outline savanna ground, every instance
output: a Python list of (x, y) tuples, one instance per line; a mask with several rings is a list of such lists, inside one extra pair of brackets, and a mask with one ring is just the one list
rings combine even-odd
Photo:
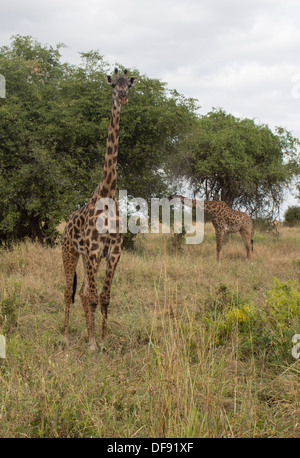
[[(82, 306), (78, 293), (70, 317), (70, 343), (67, 349), (61, 344), (64, 318), (64, 281), (60, 247), (46, 248), (36, 243), (26, 242), (15, 245), (13, 251), (1, 250), (0, 255), (1, 282), (0, 287), (0, 333), (6, 336), (6, 359), (0, 360), (0, 437), (266, 437), (300, 437), (300, 360), (292, 356), (292, 336), (300, 331), (300, 228), (280, 227), (280, 237), (256, 232), (253, 264), (247, 262), (241, 237), (233, 236), (225, 247), (222, 266), (217, 265), (215, 253), (215, 236), (211, 225), (207, 223), (204, 242), (200, 245), (184, 245), (181, 251), (174, 249), (170, 236), (145, 234), (138, 236), (135, 252), (123, 252), (114, 280), (109, 311), (107, 351), (91, 355), (87, 350), (87, 336)], [(97, 340), (100, 341), (100, 310), (97, 310)], [(78, 269), (79, 289), (83, 274), (81, 261)], [(99, 289), (104, 276), (104, 261), (99, 274)]]

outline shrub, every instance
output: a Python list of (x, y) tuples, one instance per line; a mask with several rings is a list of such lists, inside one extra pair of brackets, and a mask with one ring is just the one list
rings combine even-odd
[(294, 334), (300, 329), (300, 292), (296, 281), (293, 281), (282, 283), (276, 278), (274, 278), (274, 286), (272, 290), (266, 292), (267, 301), (272, 317), (280, 331), (283, 335)]
[(137, 234), (134, 234), (130, 232), (128, 232), (123, 234), (123, 244), (122, 246), (124, 250), (129, 251), (134, 251), (135, 247), (135, 238)]
[(0, 299), (0, 325), (1, 331), (7, 333), (11, 331), (12, 329), (16, 327), (17, 323), (16, 311), (19, 298), (14, 295), (8, 297)]
[(243, 348), (246, 349), (251, 345), (254, 338), (255, 330), (259, 328), (260, 317), (257, 308), (246, 298), (242, 297), (240, 293), (232, 292), (225, 284), (221, 284), (214, 297), (209, 299), (207, 304), (214, 315), (214, 317), (209, 316), (208, 321), (209, 326), (215, 328), (216, 338), (217, 344), (225, 344), (227, 340), (237, 333), (242, 339)]
[(299, 224), (300, 224), (300, 207), (296, 206), (290, 206), (286, 211), (284, 215), (285, 221), (289, 226), (295, 226)]
[(277, 227), (277, 223), (270, 217), (257, 217), (254, 221), (254, 227), (256, 231), (270, 233), (270, 234), (275, 236), (279, 236), (279, 233)]
[(270, 360), (275, 358), (279, 360), (291, 353), (291, 342), (292, 336), (300, 331), (300, 291), (296, 281), (285, 282), (281, 282), (276, 278), (274, 278), (274, 287), (270, 290), (266, 291), (266, 302), (259, 308), (249, 300), (242, 297), (238, 294), (230, 292), (226, 285), (221, 285), (210, 305), (214, 312), (214, 317), (208, 317), (207, 322), (210, 328), (214, 330), (217, 344), (222, 346), (235, 335), (239, 337), (240, 341), (240, 350), (246, 354), (250, 350), (252, 354), (263, 355)]

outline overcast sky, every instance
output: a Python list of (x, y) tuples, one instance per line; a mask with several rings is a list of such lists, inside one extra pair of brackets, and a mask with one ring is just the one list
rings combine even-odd
[(7, 45), (13, 34), (31, 35), (43, 44), (55, 45), (61, 41), (68, 47), (63, 52), (64, 59), (72, 63), (79, 63), (79, 51), (99, 50), (113, 70), (115, 62), (131, 68), (135, 67), (148, 76), (167, 82), (169, 89), (176, 89), (184, 95), (198, 99), (201, 106), (200, 113), (205, 114), (214, 107), (220, 107), (236, 116), (252, 118), (271, 127), (282, 126), (300, 138), (300, 25), (300, 2), (296, 0), (215, 0), (69, 0), (11, 0), (0, 2), (0, 45)]

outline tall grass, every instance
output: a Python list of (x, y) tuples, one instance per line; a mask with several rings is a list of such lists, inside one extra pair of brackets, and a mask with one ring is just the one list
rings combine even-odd
[[(291, 332), (295, 331), (285, 313), (272, 312), (275, 308), (284, 312), (285, 301), (293, 297), (295, 311), (299, 288), (300, 228), (280, 228), (280, 238), (259, 234), (255, 238), (253, 265), (246, 261), (244, 246), (238, 237), (233, 237), (224, 248), (224, 261), (220, 267), (216, 262), (214, 233), (208, 225), (204, 243), (198, 246), (185, 246), (179, 251), (170, 248), (168, 236), (158, 235), (138, 236), (136, 252), (122, 254), (113, 285), (109, 316), (109, 335), (106, 353), (100, 352), (93, 356), (88, 353), (84, 315), (78, 296), (70, 314), (70, 344), (67, 350), (62, 345), (64, 310), (63, 296), (64, 286), (60, 247), (50, 248), (27, 242), (15, 246), (13, 251), (0, 251), (1, 278), (0, 285), (0, 333), (5, 335), (7, 343), (7, 358), (0, 360), (0, 437), (300, 437), (300, 362), (291, 356)], [(100, 311), (97, 311), (97, 339), (100, 340)], [(300, 326), (297, 313), (293, 312), (293, 326)], [(275, 293), (274, 278), (278, 279), (280, 289)], [(99, 289), (104, 276), (103, 267), (99, 275)], [(81, 264), (78, 272), (79, 282), (83, 275)]]

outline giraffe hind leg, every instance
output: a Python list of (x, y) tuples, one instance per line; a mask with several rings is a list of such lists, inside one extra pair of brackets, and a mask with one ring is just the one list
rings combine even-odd
[(70, 244), (66, 243), (63, 246), (63, 262), (66, 281), (66, 286), (64, 295), (65, 301), (65, 311), (64, 334), (64, 340), (66, 344), (68, 340), (69, 317), (70, 303), (74, 300), (77, 281), (76, 269), (79, 255), (73, 247)]
[(217, 260), (220, 264), (222, 260), (222, 255), (224, 236), (224, 232), (217, 230), (216, 231), (216, 236), (217, 254)]
[(253, 246), (253, 242), (251, 234), (248, 233), (250, 232), (243, 230), (241, 230), (240, 233), (243, 239), (244, 243), (246, 247), (247, 254), (247, 258), (251, 260), (252, 258)]

